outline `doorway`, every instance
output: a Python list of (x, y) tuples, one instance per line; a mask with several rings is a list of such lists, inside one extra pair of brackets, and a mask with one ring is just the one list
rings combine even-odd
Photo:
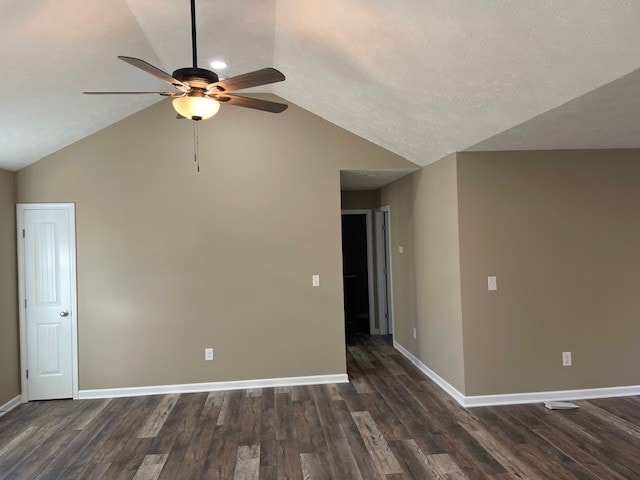
[(75, 204), (17, 204), (17, 221), (21, 371), (22, 401), (70, 398), (78, 398), (77, 316), (76, 281)]
[(342, 237), (345, 331), (347, 335), (356, 334), (375, 334), (375, 318), (373, 276), (373, 259), (371, 210), (342, 210)]

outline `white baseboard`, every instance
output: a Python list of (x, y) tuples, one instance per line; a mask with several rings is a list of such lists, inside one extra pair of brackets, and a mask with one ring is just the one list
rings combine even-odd
[(423, 373), (432, 380), (461, 405), (465, 407), (465, 396), (449, 383), (428, 367), (423, 363), (420, 360), (394, 339), (393, 344), (394, 347)]
[(464, 407), (471, 407), (538, 403), (550, 401), (586, 400), (590, 399), (640, 395), (640, 385), (629, 386), (570, 390), (506, 394), (470, 396), (465, 397)]
[(18, 395), (4, 404), (0, 406), (0, 416), (1, 416), (15, 408), (22, 403), (22, 395)]
[(292, 377), (265, 379), (218, 382), (167, 385), (136, 387), (79, 390), (79, 399), (93, 399), (150, 395), (181, 393), (189, 393), (215, 391), (259, 388), (293, 386), (312, 385), (336, 383), (345, 383), (349, 382), (347, 374)]
[(640, 395), (640, 385), (601, 388), (521, 393), (488, 395), (466, 396), (429, 368), (403, 346), (394, 340), (393, 346), (422, 372), (439, 386), (463, 407), (472, 407), (506, 405), (533, 403), (539, 403), (549, 401), (586, 400), (590, 399)]

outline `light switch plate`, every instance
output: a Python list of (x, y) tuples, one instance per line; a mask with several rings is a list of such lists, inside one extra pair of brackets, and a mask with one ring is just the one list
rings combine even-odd
[(213, 361), (214, 357), (214, 355), (213, 348), (205, 348), (205, 361)]
[(320, 276), (316, 274), (315, 273), (312, 277), (312, 286), (315, 287), (319, 287), (320, 285)]
[(497, 289), (497, 280), (496, 276), (489, 276), (488, 279), (488, 290), (491, 291), (496, 291)]
[(401, 254), (405, 253), (404, 252), (404, 246), (400, 245), (398, 248), (398, 252)]

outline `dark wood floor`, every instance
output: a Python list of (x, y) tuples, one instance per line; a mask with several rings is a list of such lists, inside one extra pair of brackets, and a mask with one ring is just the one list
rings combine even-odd
[(547, 411), (540, 405), (463, 409), (405, 360), (384, 339), (369, 340), (351, 337), (348, 353), (349, 384), (123, 398), (108, 400), (35, 402), (23, 405), (0, 418), (0, 478), (5, 479), (322, 479), (433, 479), (640, 479), (640, 398), (634, 397), (580, 402), (580, 411)]

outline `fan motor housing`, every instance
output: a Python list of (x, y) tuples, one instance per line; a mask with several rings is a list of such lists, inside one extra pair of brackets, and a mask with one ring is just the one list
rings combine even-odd
[(172, 75), (176, 79), (188, 84), (192, 87), (206, 88), (209, 84), (218, 82), (219, 78), (217, 74), (209, 70), (195, 67), (188, 67), (175, 70)]

